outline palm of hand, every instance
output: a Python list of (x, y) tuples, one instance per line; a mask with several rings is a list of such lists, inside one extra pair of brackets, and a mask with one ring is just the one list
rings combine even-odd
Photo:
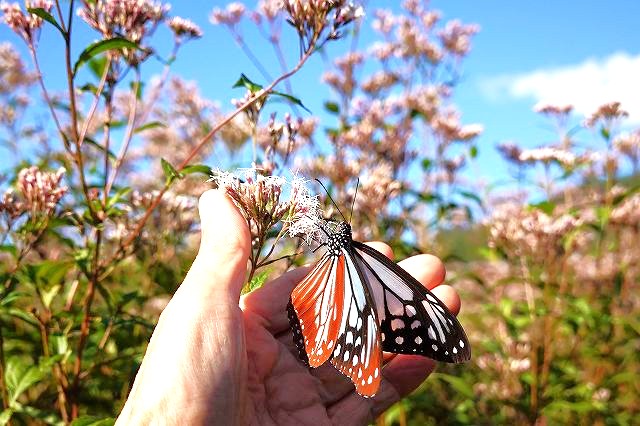
[[(161, 316), (127, 402), (118, 420), (121, 424), (239, 424), (280, 425), (367, 424), (391, 405), (417, 387), (433, 370), (435, 362), (420, 356), (385, 354), (382, 384), (376, 396), (368, 399), (357, 395), (349, 381), (328, 363), (317, 369), (309, 369), (298, 360), (286, 314), (286, 307), (291, 291), (309, 269), (303, 268), (290, 271), (256, 291), (238, 299), (245, 277), (245, 269), (249, 246), (248, 231), (243, 219), (232, 204), (218, 191), (209, 191), (202, 196), (200, 206), (203, 234), (200, 252), (183, 283)], [(444, 266), (434, 256), (420, 255), (401, 262), (403, 267), (429, 288), (455, 312), (459, 310), (459, 299), (451, 287), (441, 285), (444, 278)], [(388, 246), (375, 242), (374, 247), (390, 257), (392, 253)]]

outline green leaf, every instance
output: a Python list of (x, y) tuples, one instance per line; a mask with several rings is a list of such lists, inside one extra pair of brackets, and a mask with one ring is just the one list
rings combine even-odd
[(9, 315), (22, 320), (31, 325), (38, 328), (39, 323), (32, 313), (26, 311), (18, 308), (10, 308), (5, 312)]
[(114, 418), (101, 418), (93, 416), (83, 416), (74, 420), (71, 424), (71, 426), (111, 426), (116, 423)]
[(88, 66), (89, 68), (97, 79), (100, 80), (104, 74), (107, 63), (107, 58), (103, 57), (96, 57), (88, 61)]
[(117, 204), (124, 197), (131, 192), (132, 189), (129, 187), (123, 187), (116, 191), (116, 193), (112, 196), (108, 198), (106, 205), (107, 209)]
[(541, 201), (543, 202), (532, 204), (530, 204), (530, 208), (536, 209), (541, 211), (548, 215), (552, 214), (556, 206), (556, 204), (552, 202), (548, 201)]
[(62, 287), (60, 284), (57, 284), (50, 287), (51, 288), (43, 289), (41, 291), (41, 296), (43, 305), (47, 308), (50, 308), (52, 302), (55, 297), (59, 292)]
[(474, 145), (470, 147), (469, 154), (471, 158), (476, 158), (478, 154), (478, 151), (477, 146)]
[(339, 114), (340, 109), (338, 104), (334, 102), (328, 101), (324, 103), (324, 107), (328, 112), (336, 114)]
[(424, 171), (428, 171), (433, 166), (433, 162), (432, 160), (428, 158), (424, 158), (421, 162), (421, 166)]
[(250, 282), (246, 285), (243, 291), (244, 294), (248, 293), (262, 287), (266, 281), (268, 274), (267, 272), (262, 272), (252, 278)]
[(100, 40), (86, 47), (80, 55), (74, 66), (73, 74), (75, 75), (81, 66), (94, 57), (107, 51), (125, 48), (134, 49), (141, 49), (136, 43), (121, 37), (110, 38), (112, 39)]
[(212, 176), (212, 169), (208, 166), (202, 164), (199, 164), (195, 165), (189, 165), (185, 167), (181, 170), (182, 175), (187, 175), (195, 173), (199, 173), (204, 174), (208, 176)]
[[(91, 138), (85, 136), (84, 141), (84, 142), (100, 151), (100, 152), (104, 153), (105, 151), (105, 147), (104, 147)], [(115, 160), (116, 158), (115, 154), (109, 150), (107, 154), (110, 159)]]
[(612, 208), (609, 206), (599, 206), (595, 208), (596, 212), (596, 216), (598, 220), (601, 229), (604, 229), (607, 225), (609, 221), (612, 212)]
[(87, 91), (90, 92), (95, 95), (98, 93), (98, 87), (91, 83), (87, 83), (79, 87), (79, 90), (87, 92)]
[(16, 300), (17, 300), (23, 297), (28, 296), (28, 293), (15, 291), (11, 291), (4, 296), (0, 302), (0, 306), (4, 307), (9, 305)]
[(179, 179), (183, 177), (170, 163), (163, 158), (161, 160), (161, 165), (166, 178), (166, 185), (170, 185), (175, 179)]
[(232, 87), (234, 88), (243, 87), (250, 91), (252, 93), (256, 93), (262, 90), (263, 86), (260, 85), (251, 81), (243, 72), (240, 77)]
[(56, 27), (65, 39), (67, 38), (67, 33), (63, 29), (57, 22), (53, 16), (43, 8), (27, 8), (27, 11), (32, 14), (36, 15)]
[(14, 412), (14, 410), (10, 408), (7, 408), (0, 413), (0, 426), (6, 425), (8, 423), (12, 416)]
[(38, 265), (37, 276), (38, 281), (50, 285), (56, 285), (60, 284), (73, 264), (71, 261), (54, 261), (46, 260)]
[(20, 359), (14, 357), (7, 360), (6, 373), (6, 383), (11, 405), (12, 404), (17, 401), (21, 394), (37, 383), (41, 381), (44, 375), (40, 368), (38, 366), (28, 365)]
[(479, 206), (483, 206), (483, 202), (481, 198), (476, 194), (472, 192), (461, 190), (457, 192), (465, 198), (475, 201)]
[(141, 98), (142, 100), (143, 91), (145, 83), (143, 82), (139, 82), (133, 81), (130, 83), (130, 87), (133, 92), (135, 92), (136, 99), (140, 100)]
[(65, 425), (64, 424), (56, 412), (47, 410), (48, 409), (42, 409), (27, 405), (23, 405), (17, 402), (16, 401), (13, 405), (16, 413), (24, 414), (24, 416), (32, 420), (39, 420), (39, 422), (35, 422), (35, 424), (45, 424), (59, 426)]
[(157, 121), (153, 121), (142, 125), (138, 127), (134, 130), (134, 134), (140, 133), (147, 130), (160, 127), (166, 128), (167, 127), (164, 123)]
[(7, 244), (3, 244), (5, 245), (0, 245), (0, 252), (5, 252), (10, 254), (14, 257), (18, 256), (17, 255), (17, 250), (15, 246), (13, 245)]
[(446, 374), (440, 373), (433, 373), (432, 377), (442, 380), (448, 383), (455, 390), (460, 394), (465, 397), (470, 399), (474, 398), (474, 393), (471, 385), (462, 378)]
[(276, 91), (269, 92), (273, 95), (282, 97), (286, 100), (294, 104), (299, 106), (309, 113), (312, 113), (309, 109), (304, 106), (300, 99), (297, 98), (293, 96), (282, 92)]

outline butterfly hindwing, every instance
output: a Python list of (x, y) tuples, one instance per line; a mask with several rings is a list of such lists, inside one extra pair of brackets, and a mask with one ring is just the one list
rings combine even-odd
[(342, 324), (339, 328), (342, 332), (339, 337), (331, 361), (334, 366), (354, 383), (357, 392), (361, 395), (368, 397), (375, 395), (381, 381), (382, 357), (382, 350), (378, 330), (378, 323), (372, 301), (372, 297), (365, 286), (362, 276), (349, 252), (345, 250), (344, 254), (346, 269)]
[(399, 266), (374, 249), (362, 243), (353, 241), (353, 252), (354, 263), (361, 270), (367, 285), (374, 297), (382, 341), (382, 349), (389, 352), (407, 354), (420, 354), (439, 361), (454, 363), (464, 362), (470, 359), (470, 346), (463, 329), (455, 317), (438, 298)]
[(296, 338), (299, 353), (303, 347), (310, 367), (317, 367), (323, 364), (331, 355), (340, 331), (340, 324), (342, 319), (345, 278), (345, 260), (343, 256), (333, 256), (325, 255), (311, 271), (292, 292), (289, 307), (289, 319)]

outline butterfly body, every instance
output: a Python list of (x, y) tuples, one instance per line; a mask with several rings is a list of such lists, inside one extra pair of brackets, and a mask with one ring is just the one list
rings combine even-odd
[(382, 375), (383, 351), (404, 354), (420, 354), (439, 361), (458, 363), (470, 360), (470, 347), (462, 327), (441, 301), (409, 274), (382, 254), (369, 246), (353, 240), (350, 225), (345, 222), (327, 222), (322, 228), (325, 237), (319, 243), (327, 250), (311, 271), (293, 290), (288, 307), (289, 319), (300, 358), (311, 367), (318, 367), (328, 360), (354, 383), (357, 393), (367, 397), (375, 395), (379, 387)]

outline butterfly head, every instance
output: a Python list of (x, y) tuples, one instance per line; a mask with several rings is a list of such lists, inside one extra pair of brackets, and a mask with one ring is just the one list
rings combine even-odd
[(336, 224), (333, 222), (335, 225), (331, 231), (328, 236), (328, 240), (326, 244), (331, 254), (336, 255), (336, 256), (340, 254), (342, 249), (349, 247), (352, 242), (352, 238), (351, 227), (348, 223), (344, 222), (340, 222)]

